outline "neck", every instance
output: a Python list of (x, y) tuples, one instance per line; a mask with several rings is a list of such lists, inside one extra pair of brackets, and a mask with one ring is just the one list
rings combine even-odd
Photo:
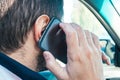
[(27, 67), (34, 71), (36, 71), (37, 64), (38, 62), (37, 63), (37, 58), (39, 54), (39, 50), (40, 49), (36, 48), (36, 44), (33, 39), (34, 39), (33, 36), (33, 35), (31, 32), (28, 37), (28, 38), (23, 46), (24, 47), (22, 47), (14, 52), (8, 54), (8, 56), (22, 64)]
[[(30, 69), (34, 71), (36, 71), (37, 63), (36, 57), (38, 56), (33, 55), (34, 53), (27, 51), (18, 51), (20, 52), (15, 52), (9, 55), (8, 56), (13, 59), (22, 64)], [(27, 55), (28, 54), (30, 55)]]

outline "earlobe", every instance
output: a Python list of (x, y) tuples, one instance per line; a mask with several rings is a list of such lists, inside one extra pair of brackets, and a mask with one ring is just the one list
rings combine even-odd
[(40, 16), (39, 16), (35, 22), (34, 27), (34, 34), (36, 42), (38, 42), (41, 36), (41, 34), (43, 30), (44, 28), (45, 30), (45, 28), (49, 22), (50, 20), (50, 18), (46, 15), (42, 15)]

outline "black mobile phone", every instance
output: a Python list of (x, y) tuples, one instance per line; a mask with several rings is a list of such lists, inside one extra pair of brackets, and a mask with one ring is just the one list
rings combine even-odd
[(44, 51), (50, 51), (54, 56), (56, 58), (65, 63), (67, 63), (67, 48), (66, 43), (65, 34), (61, 28), (60, 30), (59, 24), (61, 21), (55, 18), (52, 18), (48, 25), (47, 26), (40, 39), (38, 43), (39, 44), (39, 48), (43, 50)]

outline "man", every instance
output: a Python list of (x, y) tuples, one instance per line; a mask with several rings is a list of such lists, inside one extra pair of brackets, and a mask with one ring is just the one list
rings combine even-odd
[(52, 17), (57, 17), (55, 18), (61, 19), (63, 15), (63, 1), (61, 0), (0, 0), (0, 60), (0, 80), (46, 80), (42, 76), (37, 73), (39, 71), (43, 68), (44, 64), (44, 60), (42, 55), (44, 55), (45, 60), (46, 62), (46, 66), (58, 79), (59, 80), (103, 80), (103, 73), (101, 56), (99, 43), (97, 37), (89, 32), (90, 31), (85, 31), (77, 25), (72, 23), (71, 24), (63, 23), (60, 24), (60, 28), (64, 31), (66, 35), (67, 51), (68, 63), (67, 61), (66, 67), (62, 67), (57, 63), (55, 59), (51, 54), (51, 53), (47, 51), (43, 52), (39, 49), (38, 45), (38, 41), (41, 37), (42, 33)]

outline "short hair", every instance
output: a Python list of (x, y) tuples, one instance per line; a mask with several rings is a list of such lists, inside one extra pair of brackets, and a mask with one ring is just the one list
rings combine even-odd
[[(5, 9), (6, 7), (0, 7), (0, 12), (1, 10), (2, 14), (0, 14), (0, 51), (7, 52), (12, 52), (21, 47), (22, 47), (25, 42), (27, 38), (27, 34), (31, 31), (36, 20), (40, 15), (45, 14), (49, 16), (50, 18), (55, 17), (59, 19), (61, 19), (63, 15), (63, 0), (14, 0), (14, 2), (11, 7), (8, 7), (9, 8), (5, 10)], [(10, 0), (0, 0), (0, 2), (5, 3), (3, 4), (8, 4)], [(4, 10), (2, 10), (3, 8)]]
[(15, 0), (0, 0), (0, 18), (3, 16), (10, 6), (11, 6), (14, 1)]

